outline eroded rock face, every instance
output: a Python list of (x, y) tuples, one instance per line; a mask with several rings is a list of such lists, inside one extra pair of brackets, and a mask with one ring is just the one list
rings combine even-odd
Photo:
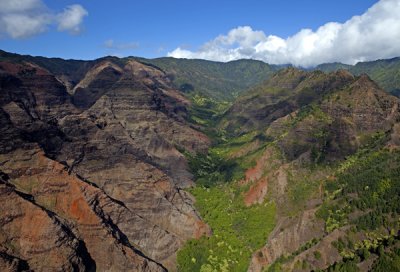
[(1, 223), (0, 244), (1, 258), (1, 265), (2, 269), (16, 270), (20, 268), (28, 269), (32, 269), (36, 271), (63, 270), (67, 271), (75, 268), (79, 270), (94, 268), (95, 264), (91, 258), (84, 258), (85, 253), (87, 253), (78, 240), (56, 217), (47, 211), (36, 205), (30, 197), (15, 190), (14, 186), (8, 184), (2, 180), (0, 187), (0, 200), (2, 204), (0, 208)]
[[(43, 237), (43, 243), (46, 244), (46, 235), (59, 232), (55, 229), (49, 229), (47, 233), (42, 234), (41, 222), (47, 219), (46, 214), (54, 214), (54, 218), (58, 218), (59, 223), (65, 222), (61, 228), (71, 235), (75, 236), (76, 247), (81, 243), (86, 248), (87, 254), (93, 260), (90, 266), (100, 270), (140, 270), (148, 265), (153, 270), (164, 270), (159, 265), (143, 257), (129, 241), (124, 239), (124, 235), (114, 222), (113, 217), (106, 213), (111, 208), (103, 209), (103, 207), (112, 207), (112, 211), (122, 213), (120, 205), (108, 197), (100, 190), (80, 180), (73, 175), (69, 175), (64, 166), (55, 161), (48, 159), (42, 151), (33, 147), (30, 151), (18, 149), (11, 154), (5, 154), (0, 156), (2, 168), (10, 178), (8, 183), (13, 185), (17, 191), (23, 193), (32, 198), (33, 203), (38, 205), (41, 212), (31, 214), (27, 206), (25, 212), (28, 222), (15, 222), (9, 226), (14, 229), (21, 228), (21, 232), (25, 232), (32, 236), (29, 244), (20, 242), (21, 248), (18, 252), (23, 252), (40, 248), (40, 237)], [(56, 247), (60, 240), (64, 240), (66, 238), (60, 234), (59, 240), (47, 243)], [(43, 253), (50, 251), (53, 248), (43, 248)], [(69, 254), (73, 257), (77, 248)], [(153, 242), (160, 246), (161, 241)], [(35, 267), (42, 269), (38, 263)], [(32, 262), (28, 256), (30, 267)], [(134, 218), (139, 221), (144, 221), (139, 218)], [(146, 228), (143, 232), (149, 232)], [(40, 232), (36, 236), (35, 231)], [(19, 234), (23, 236), (28, 234)], [(56, 268), (57, 264), (52, 267)], [(141, 222), (145, 227), (145, 223)]]
[[(56, 268), (67, 271), (75, 269), (80, 271), (94, 269), (116, 271), (163, 271), (166, 267), (174, 271), (177, 251), (187, 239), (199, 237), (210, 233), (210, 229), (202, 220), (193, 206), (193, 197), (180, 189), (194, 184), (185, 158), (176, 147), (192, 152), (205, 152), (210, 142), (207, 137), (189, 126), (186, 120), (188, 101), (172, 88), (167, 76), (161, 70), (130, 60), (125, 63), (114, 63), (109, 59), (91, 64), (83, 63), (78, 73), (53, 73), (48, 69), (26, 63), (19, 64), (0, 62), (0, 131), (0, 169), (8, 178), (2, 184), (0, 202), (3, 209), (10, 209), (11, 214), (2, 212), (1, 231), (0, 266), (12, 270), (30, 269), (41, 271)], [(43, 250), (35, 251), (32, 246), (46, 242), (47, 235), (49, 244), (43, 244)], [(48, 264), (38, 262), (49, 251)], [(33, 229), (36, 224), (38, 233), (27, 231)], [(23, 235), (14, 231), (25, 231)]]

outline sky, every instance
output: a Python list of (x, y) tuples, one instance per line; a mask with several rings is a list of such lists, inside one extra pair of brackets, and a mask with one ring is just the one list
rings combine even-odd
[(351, 64), (358, 62), (400, 56), (400, 0), (326, 0), (322, 1), (308, 0), (219, 0), (201, 0), (195, 1), (169, 0), (151, 0), (143, 1), (129, 0), (0, 0), (0, 49), (22, 54), (79, 59), (93, 59), (108, 55), (123, 56), (138, 56), (150, 58), (169, 56), (180, 58), (198, 58), (219, 61), (227, 61), (244, 58), (258, 59), (269, 63), (280, 64), (290, 63), (299, 66), (309, 67), (328, 62), (341, 62)]

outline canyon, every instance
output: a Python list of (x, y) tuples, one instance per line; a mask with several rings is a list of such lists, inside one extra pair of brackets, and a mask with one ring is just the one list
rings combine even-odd
[(166, 58), (156, 59), (106, 57), (90, 61), (24, 56), (0, 50), (0, 271), (311, 271), (344, 267), (371, 271), (389, 257), (395, 261), (400, 239), (398, 196), (400, 163), (400, 100), (396, 95), (400, 86), (393, 75), (398, 59), (390, 60), (385, 78), (375, 76), (375, 62), (360, 64), (353, 67), (327, 64), (309, 70), (245, 60), (224, 63)]

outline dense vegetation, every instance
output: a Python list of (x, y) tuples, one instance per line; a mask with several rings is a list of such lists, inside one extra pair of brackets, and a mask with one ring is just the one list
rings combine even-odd
[[(395, 215), (400, 213), (400, 152), (396, 151), (391, 152), (387, 150), (379, 150), (365, 156), (358, 154), (343, 167), (339, 169), (344, 172), (339, 172), (335, 181), (327, 182), (326, 186), (327, 190), (325, 194), (330, 195), (320, 210), (318, 214), (327, 221), (327, 231), (329, 232), (338, 227), (346, 223), (351, 223), (355, 225), (358, 230), (374, 230), (382, 226), (386, 228), (393, 228), (397, 225), (390, 218)], [(352, 220), (349, 219), (348, 215), (356, 211), (360, 211), (362, 215)]]
[(198, 126), (208, 135), (214, 140), (219, 140), (219, 135), (217, 135), (214, 128), (217, 124), (219, 119), (223, 113), (231, 104), (230, 102), (226, 101), (219, 101), (215, 99), (197, 94), (188, 95), (192, 102), (192, 104), (189, 110), (189, 121)]
[(269, 233), (274, 228), (275, 212), (275, 204), (267, 202), (259, 205), (254, 205), (250, 207), (245, 207), (241, 193), (240, 187), (229, 184), (219, 184), (209, 188), (198, 186), (190, 191), (197, 199), (196, 206), (205, 220), (213, 228), (213, 233), (211, 237), (203, 237), (198, 240), (192, 240), (187, 243), (182, 250), (178, 252), (178, 267), (180, 271), (246, 271), (252, 253), (263, 245)]
[(196, 197), (196, 207), (213, 231), (212, 236), (189, 241), (178, 254), (178, 271), (246, 271), (249, 264), (252, 253), (263, 245), (269, 234), (274, 227), (276, 208), (274, 202), (270, 201), (248, 207), (244, 205), (243, 194), (249, 186), (241, 186), (238, 181), (244, 179), (244, 171), (254, 165), (255, 159), (259, 157), (265, 147), (264, 145), (242, 157), (231, 157), (235, 152), (247, 144), (260, 137), (259, 133), (254, 132), (234, 139), (227, 139), (220, 137), (217, 145), (210, 149), (208, 154), (200, 154), (194, 155), (187, 153), (189, 164), (196, 180), (197, 186), (189, 191)]
[[(327, 271), (348, 271), (342, 268), (369, 259), (372, 254), (380, 258), (375, 263), (373, 271), (396, 271), (400, 268), (396, 251), (393, 250), (393, 245), (398, 244), (399, 238), (400, 223), (398, 219), (400, 212), (400, 152), (383, 149), (369, 151), (366, 155), (365, 150), (353, 156), (340, 166), (335, 180), (326, 182), (326, 198), (317, 215), (326, 221), (326, 229), (328, 233), (338, 228), (350, 226), (344, 239), (340, 239), (335, 246), (344, 259), (343, 263), (330, 267)], [(355, 240), (357, 233), (361, 233), (365, 238), (360, 241)], [(395, 270), (389, 269), (391, 266)], [(357, 271), (347, 268), (351, 271)]]

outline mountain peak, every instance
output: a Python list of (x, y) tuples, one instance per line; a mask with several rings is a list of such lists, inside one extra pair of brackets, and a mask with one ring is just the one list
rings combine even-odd
[(382, 91), (383, 93), (383, 90), (366, 74), (364, 73), (362, 74), (356, 78), (355, 82), (351, 85), (354, 87), (357, 87), (361, 89), (378, 89)]
[(336, 71), (335, 74), (340, 77), (345, 78), (354, 79), (354, 75), (350, 73), (347, 69), (340, 69)]

